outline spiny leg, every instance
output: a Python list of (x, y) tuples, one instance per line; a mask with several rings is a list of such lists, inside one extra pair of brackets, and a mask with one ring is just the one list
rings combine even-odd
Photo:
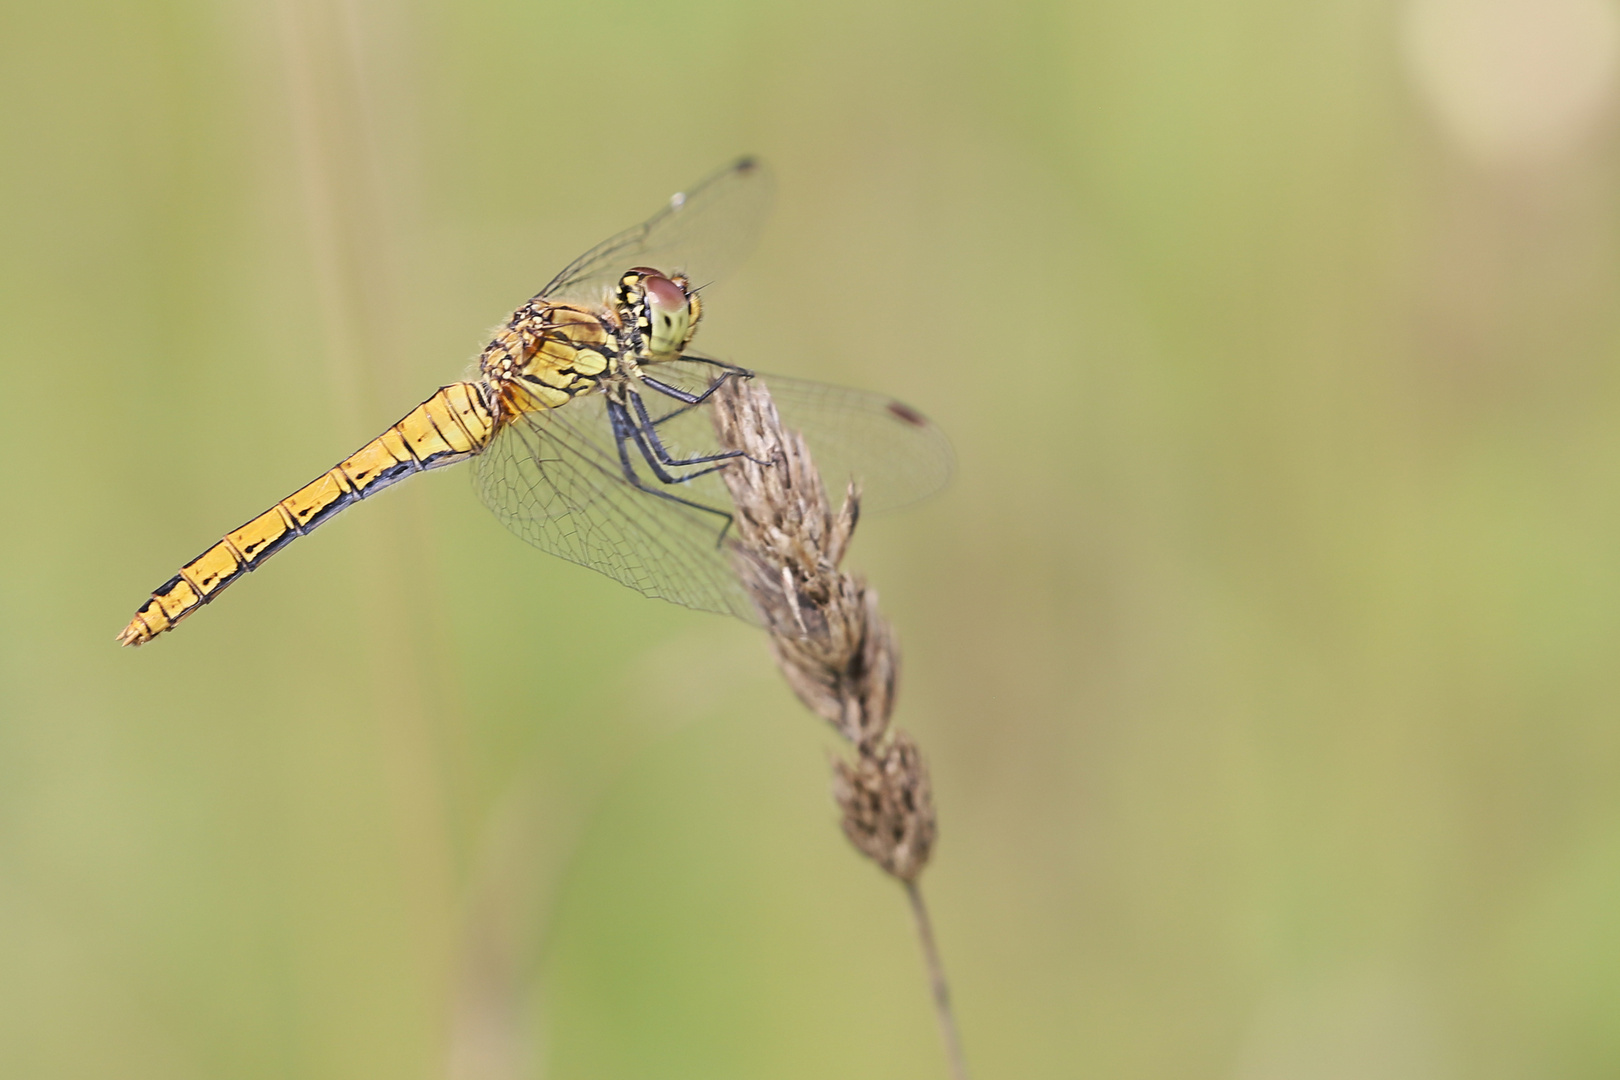
[(728, 379), (736, 377), (751, 378), (754, 372), (718, 361), (694, 357), (686, 357), (685, 359), (722, 368), (723, 372), (703, 392), (695, 394), (663, 382), (644, 373), (640, 374), (641, 381), (656, 391), (683, 403), (681, 407), (675, 409), (652, 422), (654, 426), (687, 412), (692, 408), (704, 402), (720, 388)]
[[(627, 395), (634, 407), (640, 425), (633, 424), (637, 437), (638, 444), (643, 446), (644, 454), (649, 447), (658, 462), (649, 461), (657, 474), (659, 470), (657, 463), (667, 466), (678, 467), (718, 462), (745, 455), (741, 450), (726, 451), (714, 454), (696, 456), (685, 460), (673, 458), (665, 448), (641, 396), (632, 390), (626, 390)], [(658, 476), (666, 482), (683, 482), (715, 470), (708, 469), (676, 480)]]
[(633, 440), (642, 456), (659, 479), (666, 484), (681, 483), (716, 470), (721, 466), (713, 466), (685, 477), (677, 478), (663, 470), (643, 441), (632, 419), (623, 405), (610, 399), (607, 404), (613, 434), (617, 447), (624, 479), (638, 490), (681, 505), (718, 516), (725, 522), (717, 537), (717, 544), (723, 542), (733, 521), (733, 515), (725, 511), (677, 496), (671, 492), (647, 485), (637, 473), (630, 457), (627, 442)]
[(628, 470), (628, 451), (624, 441), (633, 441), (637, 450), (654, 476), (664, 484), (686, 483), (715, 471), (722, 466), (715, 465), (681, 476), (675, 476), (664, 467), (648, 442), (646, 434), (623, 404), (610, 402), (609, 409), (616, 414), (615, 438), (619, 440), (621, 460)]

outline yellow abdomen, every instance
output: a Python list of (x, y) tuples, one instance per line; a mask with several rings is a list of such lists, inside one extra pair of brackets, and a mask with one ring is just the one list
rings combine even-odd
[(117, 638), (123, 645), (140, 645), (172, 627), (243, 574), (254, 569), (288, 542), (312, 530), (351, 504), (417, 472), (450, 464), (482, 451), (494, 435), (498, 422), (485, 402), (485, 386), (464, 382), (446, 386), (343, 462), (223, 538), (181, 569), (177, 575), (155, 591)]

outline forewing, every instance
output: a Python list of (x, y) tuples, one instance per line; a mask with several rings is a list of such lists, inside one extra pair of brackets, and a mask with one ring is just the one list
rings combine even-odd
[[(642, 593), (690, 607), (758, 621), (722, 543), (731, 519), (714, 497), (714, 485), (663, 485), (650, 477), (646, 482), (661, 494), (639, 489), (625, 478), (601, 393), (578, 398), (555, 410), (541, 410), (511, 421), (477, 460), (475, 479), (482, 500), (514, 533), (543, 550), (598, 571)], [(706, 501), (714, 511), (697, 509), (662, 495)]]
[(769, 388), (785, 427), (802, 432), (831, 498), (838, 499), (842, 486), (852, 479), (861, 487), (861, 510), (879, 513), (900, 508), (940, 492), (948, 483), (955, 466), (951, 446), (941, 429), (919, 411), (892, 397), (845, 387), (761, 373), (757, 377)]
[(599, 303), (624, 272), (633, 266), (649, 266), (670, 274), (683, 273), (699, 288), (727, 274), (751, 252), (770, 205), (773, 185), (767, 168), (755, 159), (745, 158), (677, 194), (653, 217), (604, 241), (569, 264), (538, 294), (546, 298)]
[[(768, 388), (786, 427), (802, 432), (831, 498), (840, 499), (845, 484), (854, 479), (862, 491), (862, 511), (882, 512), (902, 507), (937, 493), (947, 485), (955, 466), (950, 443), (938, 426), (914, 408), (887, 395), (756, 371), (752, 376)], [(687, 359), (647, 366), (645, 372), (689, 392), (700, 392), (724, 369), (698, 360)], [(685, 435), (688, 446), (699, 441), (695, 434)]]

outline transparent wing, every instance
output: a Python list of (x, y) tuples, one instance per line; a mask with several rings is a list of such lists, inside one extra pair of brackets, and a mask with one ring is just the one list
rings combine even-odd
[[(476, 461), (474, 477), (482, 500), (510, 530), (538, 548), (598, 571), (647, 595), (756, 622), (758, 618), (738, 579), (724, 543), (729, 534), (731, 502), (719, 473), (700, 466), (668, 466), (668, 473), (693, 477), (688, 483), (664, 484), (655, 478), (631, 441), (626, 449), (637, 480), (628, 479), (607, 411), (607, 397), (599, 393), (581, 396), (556, 409), (537, 411), (510, 422)], [(834, 500), (849, 477), (862, 483), (863, 509), (891, 509), (935, 493), (950, 479), (951, 448), (938, 428), (907, 406), (882, 395), (784, 377), (756, 375), (770, 390), (785, 424), (803, 432)], [(640, 392), (662, 447), (676, 461), (713, 454), (718, 448), (708, 405), (687, 406), (646, 386)], [(677, 360), (647, 367), (646, 374), (695, 395), (710, 386), (726, 368), (694, 360)]]
[[(753, 376), (769, 389), (785, 426), (802, 432), (831, 498), (838, 500), (847, 481), (854, 480), (861, 486), (863, 512), (886, 512), (920, 500), (945, 488), (954, 470), (954, 453), (941, 429), (916, 409), (887, 395), (756, 371)], [(709, 361), (683, 359), (645, 367), (645, 373), (689, 392), (702, 392), (723, 368)], [(678, 429), (685, 445), (702, 445), (697, 427), (708, 428), (706, 415), (698, 425)]]
[(651, 266), (667, 273), (685, 273), (699, 288), (726, 274), (742, 261), (752, 249), (770, 205), (773, 186), (768, 170), (755, 159), (745, 158), (677, 194), (653, 217), (604, 241), (569, 264), (538, 295), (554, 299), (599, 303), (625, 270), (638, 265)]
[(721, 542), (729, 522), (721, 487), (706, 476), (695, 484), (664, 485), (647, 476), (648, 487), (713, 508), (705, 511), (639, 488), (626, 480), (601, 393), (578, 398), (555, 410), (542, 410), (510, 422), (476, 460), (475, 479), (482, 500), (511, 531), (538, 548), (598, 571), (642, 593), (690, 607), (758, 621)]
[(852, 480), (860, 486), (862, 512), (887, 512), (936, 494), (947, 485), (954, 469), (954, 456), (949, 442), (937, 425), (915, 409), (891, 397), (828, 384), (763, 374), (757, 376), (769, 389), (786, 427), (802, 432), (831, 498), (840, 499), (843, 485)]

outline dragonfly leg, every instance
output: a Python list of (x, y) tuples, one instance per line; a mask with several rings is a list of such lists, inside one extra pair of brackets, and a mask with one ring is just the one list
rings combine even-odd
[[(658, 462), (648, 461), (657, 473), (657, 463), (667, 466), (677, 467), (719, 462), (744, 455), (744, 451), (736, 450), (707, 455), (701, 455), (686, 459), (676, 459), (670, 456), (640, 395), (631, 390), (626, 392), (633, 405), (639, 424), (632, 422), (639, 445), (651, 450)], [(667, 482), (683, 482), (714, 470), (709, 469), (676, 479), (659, 478)]]
[[(657, 493), (657, 489), (649, 487), (642, 483), (629, 454), (629, 446), (633, 443), (653, 475), (663, 484), (670, 485), (685, 483), (718, 470), (721, 466), (716, 464), (678, 477), (667, 470), (647, 440), (647, 436), (622, 404), (610, 401), (608, 407), (623, 473), (628, 480), (643, 490)], [(670, 462), (675, 465), (689, 464), (685, 462)], [(715, 459), (699, 459), (698, 463)], [(729, 457), (734, 455), (726, 454), (718, 457)], [(675, 501), (687, 502), (684, 498)]]
[(681, 483), (717, 470), (721, 466), (715, 465), (684, 477), (674, 477), (661, 467), (628, 412), (622, 404), (609, 399), (607, 406), (623, 474), (626, 481), (638, 490), (697, 510), (716, 515), (724, 521), (717, 538), (717, 543), (723, 543), (733, 521), (733, 515), (726, 511), (675, 495), (671, 492), (647, 484), (636, 471), (629, 453), (629, 443), (633, 441), (641, 455), (659, 480), (666, 484)]
[(640, 376), (642, 382), (658, 392), (683, 403), (681, 407), (677, 408), (653, 421), (654, 427), (684, 413), (705, 401), (721, 387), (727, 379), (738, 377), (751, 378), (753, 373), (745, 369), (703, 358), (688, 357), (688, 359), (722, 368), (723, 372), (703, 392), (695, 394), (681, 389), (644, 374)]

